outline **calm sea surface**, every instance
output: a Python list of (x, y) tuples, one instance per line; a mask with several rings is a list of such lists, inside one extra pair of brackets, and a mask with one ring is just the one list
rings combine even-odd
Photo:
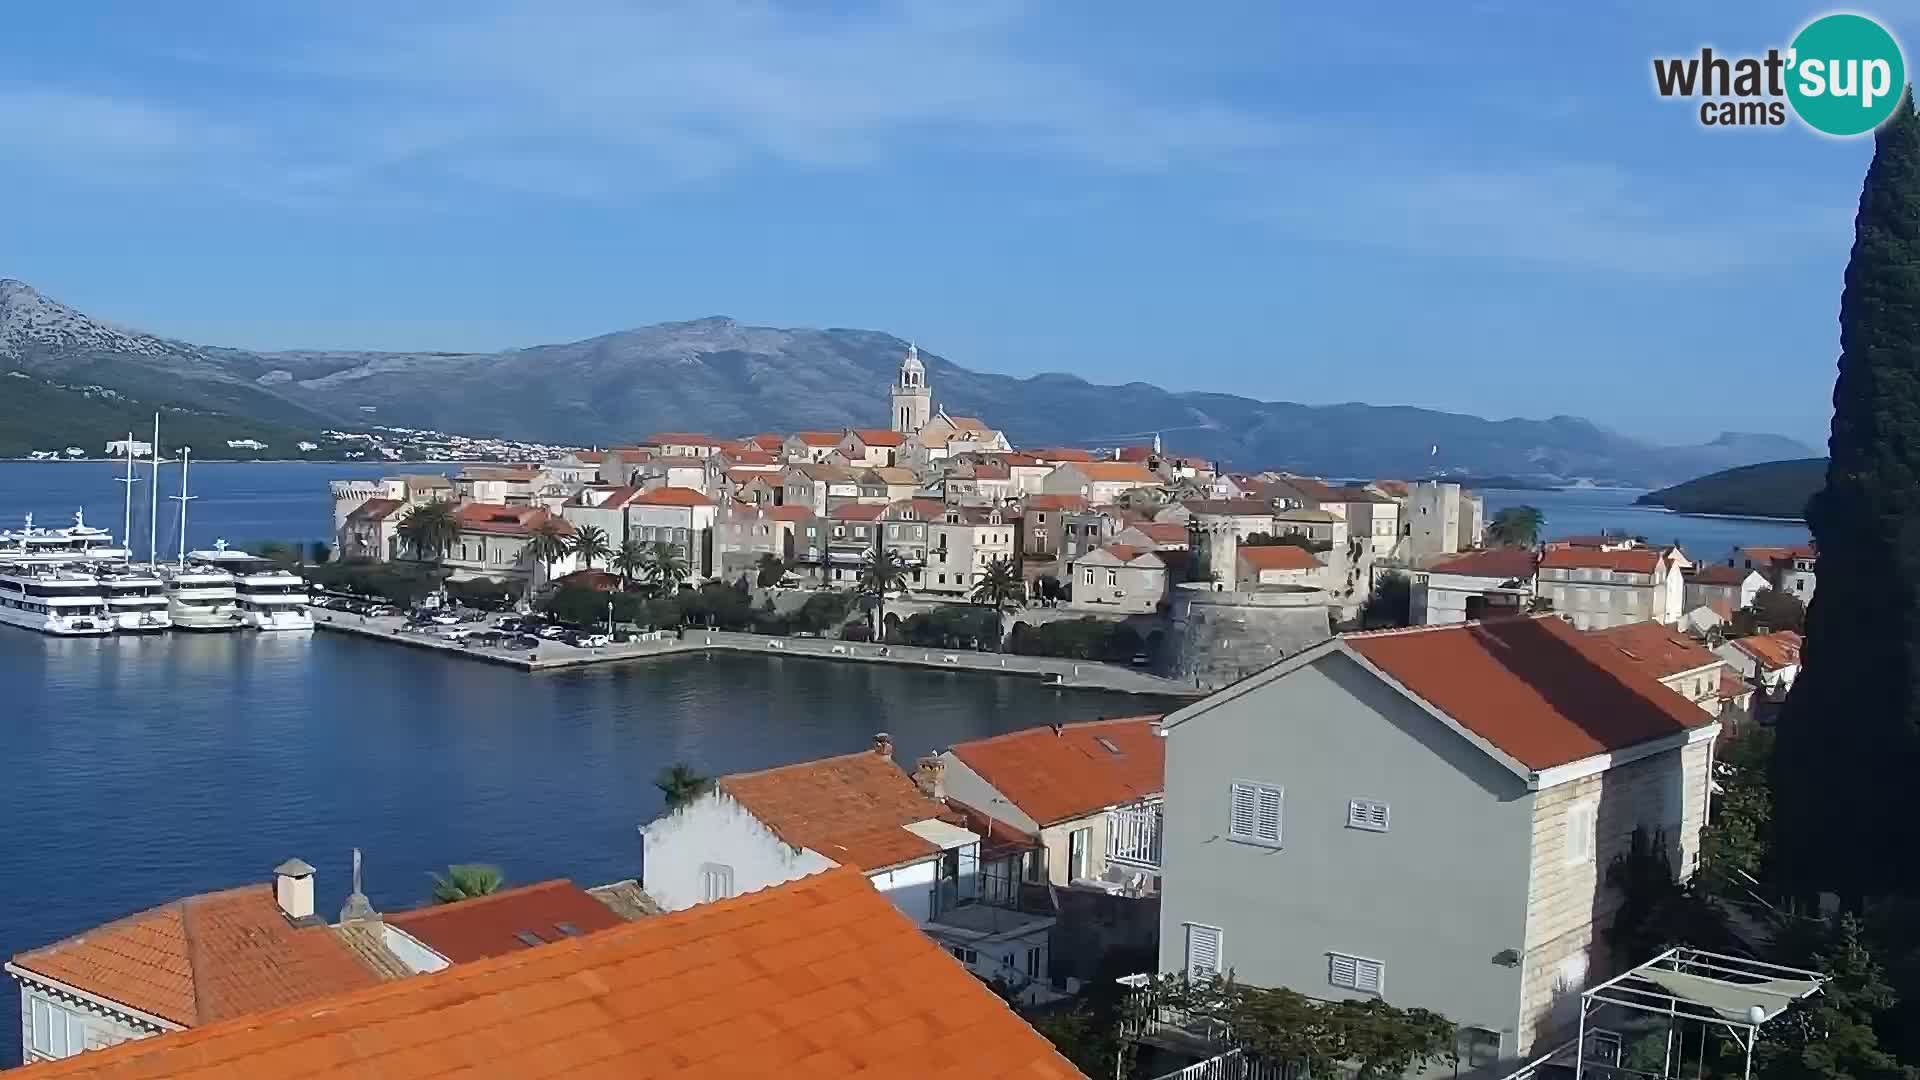
[[(951, 742), (1044, 723), (1151, 711), (1153, 702), (1124, 696), (1053, 691), (1028, 681), (781, 658), (719, 656), (538, 675), (335, 635), (183, 635), (63, 641), (0, 625), (0, 735), (10, 753), (0, 810), (10, 827), (0, 849), (0, 957), (16, 953), (185, 894), (267, 879), (271, 867), (295, 854), (319, 867), (319, 903), (335, 912), (348, 890), (349, 848), (364, 848), (369, 896), (383, 910), (409, 906), (427, 897), (430, 871), (453, 861), (495, 861), (518, 883), (559, 875), (592, 884), (637, 873), (637, 828), (662, 806), (651, 779), (662, 766), (682, 760), (711, 775), (865, 748), (875, 730), (892, 732), (902, 761)], [(332, 523), (326, 479), (381, 476), (388, 466), (211, 464), (194, 468), (189, 542), (325, 539)], [(1550, 535), (1622, 528), (1711, 557), (1736, 543), (1788, 542), (1806, 537), (1799, 526), (1687, 517), (1629, 507), (1631, 492), (1487, 492), (1489, 511), (1524, 502), (1543, 509)], [(33, 511), (38, 523), (65, 524), (82, 504), (90, 521), (119, 531), (122, 508), (110, 463), (0, 464), (0, 528)], [(0, 1063), (18, 1061), (18, 1025), (0, 1021)], [(162, 502), (161, 550), (175, 546), (174, 507)], [(177, 469), (162, 478), (162, 497), (177, 491)]]

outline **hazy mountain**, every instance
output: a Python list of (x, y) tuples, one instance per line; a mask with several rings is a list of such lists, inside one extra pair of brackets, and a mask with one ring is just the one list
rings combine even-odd
[[(323, 416), (339, 423), (383, 423), (533, 439), (612, 443), (664, 429), (738, 433), (885, 424), (888, 390), (907, 342), (876, 330), (755, 328), (721, 317), (654, 325), (570, 343), (491, 353), (254, 352), (189, 344), (113, 327), (54, 303), (20, 282), (0, 281), (0, 364), (52, 378), (201, 401), (209, 406), (297, 422)], [(1168, 449), (1208, 456), (1242, 468), (1280, 467), (1340, 476), (1502, 474), (1653, 486), (1752, 461), (1811, 455), (1810, 448), (1778, 436), (1729, 433), (1701, 446), (1661, 447), (1613, 433), (1577, 417), (1492, 420), (1402, 406), (1309, 406), (1219, 394), (1172, 392), (1150, 384), (1097, 385), (1063, 373), (1021, 378), (970, 370), (923, 350), (936, 402), (950, 413), (977, 415), (1004, 429), (1016, 445), (1105, 444), (1159, 430)]]

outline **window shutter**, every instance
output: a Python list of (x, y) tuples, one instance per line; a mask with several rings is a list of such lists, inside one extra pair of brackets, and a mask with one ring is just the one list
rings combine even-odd
[(1255, 837), (1257, 813), (1257, 795), (1252, 785), (1235, 782), (1232, 786), (1232, 805), (1229, 835), (1233, 837), (1250, 838)]
[(1329, 981), (1332, 985), (1344, 988), (1354, 988), (1358, 980), (1357, 967), (1358, 961), (1352, 957), (1335, 954), (1331, 956)]
[(1364, 960), (1355, 960), (1356, 972), (1355, 989), (1367, 993), (1380, 993), (1383, 981), (1383, 966), (1377, 962)]
[(1209, 980), (1219, 975), (1221, 968), (1221, 931), (1216, 928), (1189, 924), (1187, 942), (1187, 970), (1190, 978), (1197, 980)]
[(1276, 844), (1280, 843), (1282, 798), (1280, 789), (1263, 787), (1258, 789), (1258, 817), (1255, 834), (1258, 839)]

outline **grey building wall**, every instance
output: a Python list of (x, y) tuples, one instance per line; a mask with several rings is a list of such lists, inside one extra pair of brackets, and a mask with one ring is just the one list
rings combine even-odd
[[(1385, 999), (1395, 1005), (1434, 1008), (1456, 1023), (1505, 1032), (1504, 1046), (1513, 1047), (1522, 971), (1494, 963), (1496, 955), (1525, 946), (1533, 799), (1523, 781), (1343, 655), (1333, 654), (1168, 728), (1166, 815), (1160, 971), (1184, 971), (1187, 923), (1222, 929), (1222, 964), (1244, 982), (1327, 998), (1354, 996), (1328, 983), (1330, 951), (1383, 962)], [(1270, 849), (1227, 839), (1231, 786), (1237, 780), (1283, 787), (1282, 846)], [(1348, 802), (1355, 799), (1384, 800), (1391, 808), (1389, 832), (1377, 833), (1347, 827)]]

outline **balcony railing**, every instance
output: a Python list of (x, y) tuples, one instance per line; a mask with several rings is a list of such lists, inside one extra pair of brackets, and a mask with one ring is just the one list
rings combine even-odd
[(1019, 929), (1058, 915), (1058, 907), (1049, 884), (1023, 881), (1013, 874), (989, 871), (976, 874), (970, 882), (943, 881), (932, 888), (929, 906), (929, 921), (957, 929), (988, 935)]
[(1136, 867), (1158, 870), (1161, 864), (1161, 839), (1163, 820), (1163, 806), (1158, 802), (1121, 807), (1108, 812), (1108, 836), (1107, 855), (1108, 861)]

